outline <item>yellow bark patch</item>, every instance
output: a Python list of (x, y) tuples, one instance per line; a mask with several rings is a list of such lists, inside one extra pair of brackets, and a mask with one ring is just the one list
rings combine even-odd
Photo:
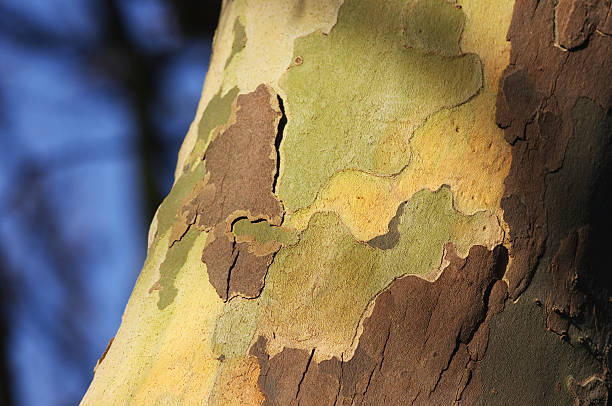
[(98, 405), (103, 400), (103, 404), (122, 405), (126, 404), (145, 405), (170, 404), (205, 404), (211, 391), (220, 361), (213, 355), (211, 341), (217, 316), (222, 309), (223, 303), (210, 284), (206, 275), (206, 268), (200, 259), (206, 239), (206, 233), (200, 233), (189, 251), (186, 261), (177, 274), (175, 282), (178, 292), (174, 302), (162, 311), (157, 308), (158, 292), (150, 289), (159, 277), (159, 267), (164, 259), (168, 244), (168, 232), (153, 245), (153, 250), (137, 283), (125, 313), (122, 325), (106, 356), (97, 369), (94, 379), (82, 402), (83, 405)]

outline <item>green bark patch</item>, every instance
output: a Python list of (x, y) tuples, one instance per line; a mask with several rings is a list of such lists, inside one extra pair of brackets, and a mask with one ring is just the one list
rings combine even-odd
[(436, 53), (441, 55), (454, 56), (461, 54), (459, 43), (465, 22), (465, 17), (460, 8), (446, 1), (414, 0), (407, 5), (406, 12), (406, 24), (403, 30), (406, 47), (417, 49), (427, 53)]
[[(311, 203), (320, 187), (338, 170), (352, 168), (379, 174), (395, 174), (410, 161), (409, 141), (413, 131), (432, 113), (464, 103), (476, 94), (482, 86), (481, 62), (475, 54), (457, 54), (459, 37), (463, 24), (461, 11), (447, 11), (455, 7), (442, 0), (416, 3), (415, 10), (400, 15), (397, 10), (402, 8), (397, 2), (347, 1), (341, 7), (337, 23), (329, 35), (316, 32), (295, 41), (293, 63), (279, 81), (285, 93), (288, 120), (281, 148), (281, 164), (278, 192), (289, 211), (294, 211)], [(421, 25), (438, 14), (455, 21), (449, 29), (429, 28), (422, 34), (430, 37), (416, 47), (408, 48), (404, 41), (412, 39), (410, 33), (403, 34), (413, 11), (423, 15), (416, 21)]]
[(189, 196), (197, 182), (205, 177), (205, 165), (203, 161), (199, 161), (192, 169), (185, 172), (179, 177), (173, 186), (169, 194), (160, 205), (157, 215), (158, 221), (158, 225), (156, 235), (161, 236), (171, 227), (184, 200)]
[(399, 240), (393, 248), (381, 249), (356, 241), (335, 212), (319, 212), (312, 217), (308, 227), (303, 231), (297, 244), (281, 248), (269, 269), (265, 286), (258, 300), (234, 299), (218, 321), (216, 337), (224, 337), (216, 343), (222, 353), (244, 354), (254, 332), (246, 334), (243, 323), (245, 317), (259, 318), (259, 332), (269, 338), (276, 337), (278, 344), (310, 348), (316, 346), (318, 353), (331, 356), (348, 350), (363, 312), (372, 298), (396, 278), (405, 274), (428, 275), (440, 267), (445, 244), (452, 240), (460, 252), (467, 252), (471, 246), (488, 239), (483, 235), (491, 225), (492, 216), (482, 211), (468, 217), (454, 210), (452, 203), (452, 194), (447, 186), (436, 191), (422, 190), (404, 203), (398, 226)]
[(175, 279), (178, 273), (186, 261), (188, 253), (200, 232), (197, 228), (191, 227), (183, 237), (169, 248), (164, 261), (160, 267), (160, 279), (151, 290), (159, 290), (159, 299), (157, 305), (160, 310), (164, 309), (172, 303), (178, 292), (174, 284)]
[(257, 243), (262, 244), (273, 242), (278, 242), (284, 245), (295, 244), (298, 240), (297, 234), (294, 230), (282, 227), (272, 226), (269, 222), (262, 220), (252, 222), (247, 219), (242, 219), (235, 222), (232, 227), (232, 231), (239, 241), (242, 239), (252, 240)]
[(234, 24), (233, 31), (234, 35), (234, 39), (230, 55), (227, 59), (224, 69), (226, 69), (229, 64), (235, 55), (240, 52), (246, 47), (247, 39), (244, 25), (240, 21), (238, 17)]
[(239, 91), (238, 87), (233, 87), (222, 97), (221, 91), (213, 96), (206, 107), (198, 125), (197, 138), (195, 145), (191, 153), (189, 162), (191, 163), (202, 158), (211, 137), (211, 134), (215, 128), (226, 123), (230, 117), (232, 104), (238, 95)]
[(213, 353), (217, 356), (221, 356), (229, 358), (246, 355), (252, 338), (256, 330), (263, 309), (267, 302), (261, 298), (254, 300), (240, 297), (236, 297), (229, 301), (224, 308), (216, 324), (212, 340), (213, 344)]

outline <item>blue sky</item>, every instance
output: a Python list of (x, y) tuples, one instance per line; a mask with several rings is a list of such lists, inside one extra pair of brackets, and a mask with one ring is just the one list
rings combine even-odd
[[(4, 263), (2, 271), (9, 280), (9, 354), (17, 405), (68, 405), (77, 403), (91, 379), (93, 366), (118, 328), (122, 313), (145, 256), (147, 219), (143, 208), (142, 179), (137, 138), (138, 124), (129, 96), (120, 82), (100, 72), (83, 54), (82, 49), (96, 49), (103, 28), (98, 26), (99, 2), (92, 0), (0, 0), (0, 6), (17, 16), (26, 16), (31, 26), (25, 27), (1, 17), (0, 46), (0, 248)], [(165, 53), (156, 75), (159, 85), (150, 106), (153, 122), (162, 139), (163, 153), (156, 178), (165, 194), (170, 188), (178, 147), (194, 115), (210, 56), (209, 39), (187, 38), (174, 31), (169, 8), (161, 1), (136, 0), (124, 3), (121, 12), (133, 43), (145, 54)], [(28, 39), (34, 26), (54, 38), (53, 45)]]

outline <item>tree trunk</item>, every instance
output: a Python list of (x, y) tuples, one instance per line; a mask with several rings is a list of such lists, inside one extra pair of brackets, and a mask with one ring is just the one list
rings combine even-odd
[(606, 260), (612, 218), (608, 203), (612, 186), (612, 18), (610, 0), (386, 0), (225, 0), (214, 42), (214, 51), (197, 114), (179, 155), (174, 187), (157, 212), (150, 231), (148, 258), (126, 309), (120, 329), (99, 362), (83, 405), (255, 405), (607, 405), (610, 383), (611, 274)]

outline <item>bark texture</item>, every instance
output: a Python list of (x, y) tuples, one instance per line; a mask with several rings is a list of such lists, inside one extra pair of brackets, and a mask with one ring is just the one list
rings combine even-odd
[(336, 405), (607, 405), (611, 383), (612, 279), (607, 258), (612, 218), (609, 208), (612, 173), (612, 6), (609, 0), (552, 0), (488, 1), (408, 0), (280, 1), (225, 0), (199, 110), (180, 152), (174, 188), (160, 207), (151, 227), (148, 258), (125, 312), (121, 328), (99, 362), (83, 404)]

